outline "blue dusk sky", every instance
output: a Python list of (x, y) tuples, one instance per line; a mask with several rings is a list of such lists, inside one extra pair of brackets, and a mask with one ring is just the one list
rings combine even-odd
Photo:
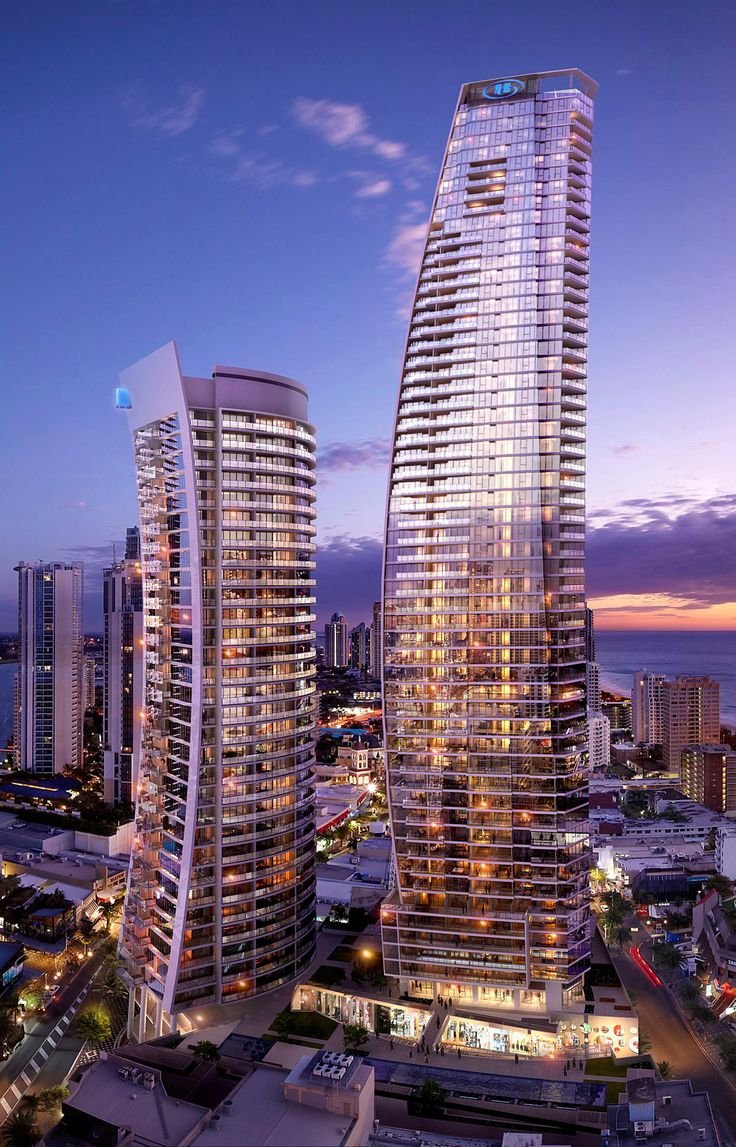
[(733, 60), (736, 8), (732, 2), (501, 2), (497, 0), (268, 0), (4, 0), (0, 21), (4, 157), (0, 194), (4, 239), (0, 357), (3, 404), (0, 630), (16, 626), (14, 564), (19, 560), (81, 558), (88, 564), (87, 629), (100, 628), (100, 567), (137, 516), (127, 420), (112, 407), (117, 372), (171, 339), (177, 340), (185, 373), (208, 375), (216, 362), (292, 375), (308, 385), (320, 446), (319, 529), (319, 620), (338, 608), (355, 624), (377, 596), (388, 447), (417, 260), (459, 86), (467, 81), (577, 65), (600, 82), (595, 129), (590, 353), (589, 594), (602, 628), (736, 628), (736, 499), (733, 476), (734, 124)]

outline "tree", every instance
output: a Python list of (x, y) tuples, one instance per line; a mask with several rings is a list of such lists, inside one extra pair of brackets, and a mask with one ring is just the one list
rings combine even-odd
[(632, 934), (631, 928), (623, 924), (616, 924), (612, 930), (612, 937), (616, 946), (622, 948), (624, 944), (631, 940)]
[(109, 936), (113, 922), (119, 918), (122, 912), (122, 904), (118, 901), (104, 901), (96, 901), (100, 909), (102, 918), (104, 921), (104, 933)]
[(657, 1069), (661, 1079), (664, 1081), (672, 1079), (673, 1075), (673, 1070), (671, 1064), (665, 1060), (657, 1062)]
[(214, 1062), (220, 1059), (220, 1053), (217, 1045), (210, 1041), (206, 1040), (200, 1041), (191, 1048), (193, 1054), (198, 1057), (204, 1062)]
[(8, 1118), (0, 1128), (0, 1144), (4, 1147), (35, 1147), (41, 1136), (40, 1129), (33, 1121), (32, 1117), (21, 1111)]
[(678, 967), (682, 959), (682, 955), (673, 943), (660, 941), (653, 946), (652, 953), (658, 963), (664, 967), (673, 970)]
[(332, 764), (337, 760), (339, 743), (337, 739), (328, 734), (320, 737), (317, 741), (315, 747), (315, 755), (318, 763), (327, 764)]
[(119, 1000), (127, 1000), (128, 996), (128, 990), (121, 981), (115, 969), (110, 967), (103, 981), (101, 989), (101, 997), (107, 1003), (112, 1003)]
[(367, 1043), (370, 1035), (369, 1029), (361, 1022), (344, 1024), (343, 1036), (344, 1040), (344, 1046), (346, 1051), (359, 1052), (363, 1046)]
[(651, 1051), (652, 1047), (652, 1042), (648, 1032), (646, 1029), (640, 1026), (639, 1031), (638, 1046), (639, 1044), (639, 1052), (643, 1054)]
[(110, 1039), (112, 1034), (112, 1028), (109, 1015), (100, 1009), (91, 1009), (80, 1014), (77, 1019), (75, 1027), (75, 1034), (80, 1038), (95, 1044), (100, 1044)]
[(86, 953), (93, 940), (96, 931), (94, 923), (86, 917), (83, 917), (79, 924), (73, 939), (81, 945)]
[(714, 888), (723, 899), (730, 898), (733, 894), (733, 884), (728, 878), (720, 874), (714, 874), (707, 879), (704, 888), (706, 892)]
[(70, 1092), (66, 1086), (59, 1084), (50, 1086), (41, 1090), (38, 1095), (39, 1105), (41, 1109), (50, 1111), (60, 1106), (64, 1100), (69, 1096)]
[(445, 1090), (438, 1082), (430, 1078), (426, 1078), (422, 1084), (417, 1094), (417, 1098), (422, 1107), (427, 1114), (440, 1113), (444, 1110), (444, 1106), (447, 1094)]

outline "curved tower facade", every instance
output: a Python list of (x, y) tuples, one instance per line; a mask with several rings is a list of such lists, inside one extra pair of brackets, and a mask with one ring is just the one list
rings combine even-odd
[(130, 1032), (140, 1040), (169, 1029), (173, 1016), (198, 1005), (244, 1000), (294, 979), (312, 960), (315, 937), (313, 738), (314, 714), (314, 428), (308, 424), (306, 390), (290, 379), (237, 368), (216, 367), (211, 379), (183, 377), (174, 344), (167, 345), (122, 374), (117, 404), (128, 409), (134, 445), (140, 516), (144, 616), (145, 702), (136, 831), (121, 943), (136, 989), (131, 994)]
[(501, 998), (519, 1007), (555, 1009), (577, 997), (589, 955), (589, 919), (585, 694), (584, 503), (591, 133), (595, 84), (578, 70), (467, 84), (461, 89), (431, 217), (410, 324), (395, 427), (386, 531), (383, 622), (385, 743), (398, 886), (381, 913), (385, 969), (413, 996), (444, 996), (490, 1006)]

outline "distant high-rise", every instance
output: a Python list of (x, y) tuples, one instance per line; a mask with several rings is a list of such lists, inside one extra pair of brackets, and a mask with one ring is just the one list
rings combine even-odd
[(586, 662), (596, 662), (596, 645), (595, 632), (594, 613), (588, 606), (585, 610), (585, 658)]
[(17, 566), (19, 589), (19, 668), (16, 692), (15, 760), (18, 767), (44, 775), (60, 774), (66, 765), (78, 766), (82, 760), (82, 733), (84, 710), (83, 681), (83, 570), (80, 563), (21, 563)]
[(95, 708), (96, 696), (96, 660), (92, 657), (83, 657), (83, 706), (84, 710)]
[(333, 668), (342, 668), (348, 665), (349, 659), (348, 629), (344, 616), (336, 611), (325, 626), (325, 666)]
[(680, 675), (673, 681), (665, 681), (663, 685), (663, 762), (668, 771), (680, 773), (682, 749), (687, 745), (709, 744), (718, 743), (720, 739), (720, 684), (709, 676), (697, 675)]
[(127, 531), (125, 559), (114, 563), (103, 572), (103, 759), (104, 794), (106, 802), (117, 803), (134, 803), (138, 782), (143, 710), (145, 705), (144, 684), (144, 652), (145, 636), (143, 610), (142, 572), (138, 528)]
[(493, 1007), (499, 997), (519, 1008), (558, 1009), (580, 993), (590, 953), (586, 763), (584, 546), (586, 401), (591, 134), (595, 83), (576, 70), (465, 84), (461, 90), (429, 225), (410, 326), (393, 443), (384, 568), (384, 713), (388, 784), (398, 886), (381, 911), (384, 965), (407, 993)]
[(362, 672), (367, 672), (371, 663), (371, 629), (362, 622), (350, 631), (350, 668)]
[(666, 678), (663, 674), (652, 673), (644, 669), (634, 672), (632, 691), (632, 724), (634, 740), (637, 744), (654, 745), (663, 745), (663, 697)]
[(373, 603), (372, 614), (371, 639), (371, 675), (380, 681), (382, 673), (383, 645), (382, 628), (382, 603), (379, 601)]
[(174, 1027), (177, 1013), (208, 1003), (223, 1004), (251, 998), (293, 980), (311, 963), (315, 945), (315, 812), (313, 782), (314, 682), (314, 527), (315, 441), (304, 388), (288, 378), (235, 367), (216, 366), (212, 378), (183, 377), (174, 344), (169, 344), (123, 373), (117, 403), (128, 410), (134, 445), (140, 513), (145, 637), (146, 697), (136, 829), (121, 944), (132, 980), (130, 1032), (138, 1040)]
[(687, 797), (715, 811), (724, 813), (736, 811), (736, 752), (732, 751), (727, 744), (711, 744), (689, 745), (683, 747), (680, 758), (682, 791)]

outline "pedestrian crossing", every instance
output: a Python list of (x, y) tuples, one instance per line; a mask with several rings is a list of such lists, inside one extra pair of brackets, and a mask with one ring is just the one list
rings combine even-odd
[(65, 1013), (35, 1052), (29, 1062), (19, 1074), (14, 1083), (7, 1088), (0, 1100), (0, 1121), (10, 1115), (33, 1082), (67, 1031), (76, 1013), (92, 986), (99, 973), (99, 968), (94, 977), (81, 991)]

